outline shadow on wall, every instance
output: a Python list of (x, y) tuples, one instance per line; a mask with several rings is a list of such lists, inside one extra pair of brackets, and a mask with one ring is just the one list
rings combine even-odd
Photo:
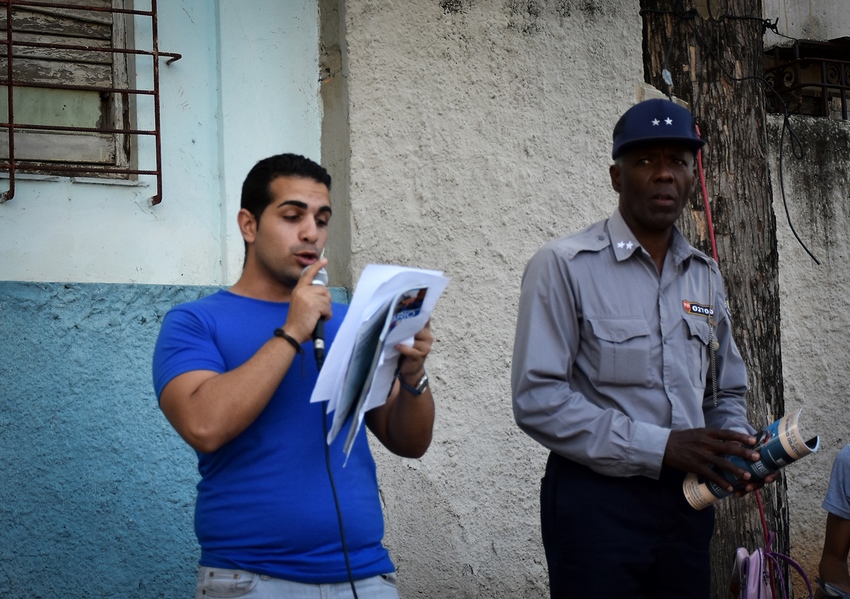
[(208, 294), (211, 288), (125, 285), (0, 282), (0, 338), (4, 352), (0, 365), (0, 548), (0, 597), (6, 599), (69, 596), (142, 598), (192, 596), (199, 552), (192, 527), (195, 487), (198, 479), (195, 456), (171, 428), (158, 409), (151, 382), (150, 359), (161, 319), (172, 305)]

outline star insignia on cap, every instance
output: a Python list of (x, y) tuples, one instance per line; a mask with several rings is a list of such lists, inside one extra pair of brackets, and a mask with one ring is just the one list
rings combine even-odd
[(668, 118), (665, 119), (665, 124), (668, 125), (668, 126), (673, 124), (673, 123), (672, 119), (668, 117)]
[(653, 126), (659, 126), (660, 122), (657, 118), (655, 120), (654, 118), (651, 122)]

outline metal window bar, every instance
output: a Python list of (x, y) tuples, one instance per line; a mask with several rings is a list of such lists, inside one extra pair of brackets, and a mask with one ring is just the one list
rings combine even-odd
[[(768, 54), (772, 55), (774, 67), (766, 69), (766, 76), (776, 90), (790, 105), (795, 106), (797, 111), (803, 111), (806, 105), (817, 110), (816, 116), (829, 117), (832, 112), (830, 104), (831, 99), (839, 100), (841, 119), (848, 120), (848, 104), (850, 104), (850, 62), (847, 58), (848, 46), (838, 47), (834, 44), (808, 41), (804, 43), (797, 42), (790, 48), (783, 49), (775, 48)], [(811, 75), (816, 72), (818, 76), (818, 80), (813, 80)]]
[[(0, 0), (0, 7), (6, 6), (6, 40), (0, 40), (0, 44), (6, 45), (7, 67), (6, 79), (0, 79), (0, 85), (7, 86), (8, 122), (0, 124), (8, 130), (8, 161), (0, 160), (0, 169), (9, 171), (9, 190), (0, 193), (0, 204), (15, 197), (15, 172), (32, 172), (49, 170), (54, 172), (89, 175), (103, 174), (148, 175), (156, 178), (156, 194), (151, 198), (152, 205), (160, 204), (162, 197), (162, 174), (159, 72), (159, 58), (166, 57), (168, 65), (181, 58), (181, 54), (159, 51), (158, 40), (157, 0), (150, 0), (150, 11), (40, 2), (24, 0)], [(153, 96), (154, 116), (154, 130), (130, 129), (125, 119), (121, 129), (70, 127), (47, 125), (15, 124), (13, 91), (17, 86)], [(76, 46), (35, 42), (13, 41), (13, 5), (17, 7), (38, 7), (74, 10), (84, 12), (106, 12), (147, 17), (151, 17), (152, 50), (148, 51), (128, 48), (108, 48)], [(13, 74), (13, 56), (15, 47), (32, 47), (149, 56), (153, 59), (153, 89), (121, 88), (97, 86), (51, 84), (15, 81)], [(58, 163), (46, 167), (38, 161), (15, 159), (14, 142), (16, 130), (42, 130), (68, 132), (117, 134), (153, 137), (155, 145), (155, 169), (137, 169), (117, 167), (80, 166)]]

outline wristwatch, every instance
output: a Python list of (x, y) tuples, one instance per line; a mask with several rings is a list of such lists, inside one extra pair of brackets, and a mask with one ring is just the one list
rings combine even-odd
[(397, 377), (402, 388), (412, 395), (417, 396), (421, 395), (428, 386), (429, 384), (429, 378), (426, 372), (423, 371), (422, 376), (414, 386), (409, 385), (405, 382), (400, 372)]

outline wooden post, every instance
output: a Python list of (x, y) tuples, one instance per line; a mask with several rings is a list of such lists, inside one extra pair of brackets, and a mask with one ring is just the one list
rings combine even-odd
[[(780, 340), (779, 283), (776, 225), (768, 167), (764, 91), (757, 79), (763, 72), (762, 0), (640, 0), (643, 21), (644, 81), (667, 94), (662, 71), (670, 71), (673, 95), (689, 103), (706, 144), (703, 161), (720, 266), (723, 275), (732, 316), (735, 338), (747, 366), (750, 389), (748, 395), (750, 421), (758, 430), (784, 414), (783, 382)], [(727, 599), (734, 552), (740, 545), (752, 550), (765, 544), (755, 496), (726, 499), (718, 503), (716, 531), (712, 545), (712, 598)], [(762, 491), (769, 528), (778, 535), (772, 549), (788, 553), (788, 515), (785, 484), (783, 479)], [(693, 245), (712, 255), (703, 200), (698, 191), (678, 224)]]

